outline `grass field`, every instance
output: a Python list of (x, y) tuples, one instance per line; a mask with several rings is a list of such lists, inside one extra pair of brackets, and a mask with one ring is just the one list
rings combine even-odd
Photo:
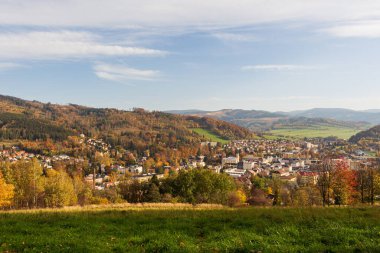
[(287, 136), (295, 138), (307, 138), (322, 137), (322, 138), (326, 137), (335, 136), (339, 138), (345, 139), (349, 139), (352, 136), (361, 131), (353, 128), (328, 127), (330, 126), (319, 126), (321, 127), (299, 128), (284, 128), (272, 130), (271, 129), (270, 133), (275, 136)]
[(230, 141), (223, 138), (222, 137), (217, 135), (206, 129), (198, 128), (193, 128), (192, 130), (196, 133), (202, 136), (203, 136), (211, 141), (215, 142), (219, 142), (223, 144), (225, 144), (229, 142)]
[(0, 251), (15, 252), (259, 252), (380, 252), (380, 208), (316, 208), (312, 209), (276, 208), (256, 209), (252, 208), (234, 209), (223, 208), (211, 209), (177, 209), (136, 208), (112, 209), (105, 208), (92, 210), (48, 211), (40, 211), (0, 213)]

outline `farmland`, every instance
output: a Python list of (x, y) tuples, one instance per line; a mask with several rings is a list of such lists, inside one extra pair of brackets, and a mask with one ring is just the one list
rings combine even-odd
[(0, 251), (33, 252), (190, 252), (335, 252), (378, 252), (380, 248), (380, 213), (378, 208), (248, 208), (235, 209), (219, 207), (211, 208), (195, 208), (186, 206), (169, 208), (147, 207), (134, 208), (128, 207), (120, 208), (108, 207), (93, 209), (45, 210), (4, 212), (0, 213)]
[(361, 131), (359, 129), (342, 127), (322, 126), (313, 126), (315, 127), (293, 128), (280, 128), (269, 131), (274, 136), (283, 136), (297, 138), (308, 138), (321, 137), (323, 138), (333, 136), (344, 139), (348, 139), (352, 136), (356, 134)]
[(198, 128), (193, 128), (192, 130), (199, 135), (204, 137), (205, 138), (210, 140), (211, 141), (215, 142), (219, 142), (223, 144), (228, 143), (229, 141), (217, 135), (206, 129)]

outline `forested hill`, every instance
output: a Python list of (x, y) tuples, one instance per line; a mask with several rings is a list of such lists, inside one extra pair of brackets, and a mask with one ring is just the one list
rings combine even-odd
[(369, 141), (380, 142), (380, 125), (378, 125), (368, 130), (360, 132), (352, 137), (350, 138), (350, 142), (357, 143), (363, 140)]
[(203, 128), (225, 139), (239, 139), (251, 137), (251, 132), (244, 128), (219, 120), (200, 117), (175, 115), (161, 112), (149, 112), (142, 109), (136, 109), (132, 111), (125, 111), (113, 109), (102, 109), (92, 108), (76, 105), (61, 105), (31, 101), (5, 96), (0, 96), (0, 139), (7, 139), (47, 140), (62, 141), (71, 135), (77, 135), (82, 133), (90, 137), (101, 138), (112, 145), (141, 151), (150, 148), (159, 150), (167, 148), (179, 148), (185, 146), (195, 146), (205, 139), (194, 132), (193, 128)]

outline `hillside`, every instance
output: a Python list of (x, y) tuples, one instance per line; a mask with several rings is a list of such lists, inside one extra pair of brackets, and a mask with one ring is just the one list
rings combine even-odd
[(149, 112), (142, 109), (136, 109), (132, 111), (125, 111), (113, 109), (103, 109), (91, 108), (72, 104), (68, 105), (47, 104), (35, 101), (29, 101), (7, 96), (0, 96), (0, 139), (5, 140), (42, 140), (51, 139), (55, 141), (64, 141), (68, 136), (83, 134), (90, 137), (101, 138), (112, 145), (142, 152), (147, 149), (158, 152), (166, 149), (179, 148), (193, 148), (198, 147), (200, 142), (207, 139), (191, 130), (198, 127), (206, 130), (225, 140), (247, 138), (251, 137), (251, 132), (241, 127), (220, 120), (191, 116), (182, 116), (159, 112)]
[(350, 138), (350, 142), (355, 143), (357, 143), (364, 140), (374, 142), (379, 142), (380, 140), (380, 125), (376, 125), (378, 126), (373, 127), (368, 130), (360, 132)]

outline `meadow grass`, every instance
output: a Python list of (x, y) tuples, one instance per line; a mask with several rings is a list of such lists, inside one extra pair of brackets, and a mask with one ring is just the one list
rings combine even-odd
[(269, 132), (275, 136), (287, 136), (295, 138), (314, 138), (319, 137), (323, 138), (333, 136), (344, 139), (348, 139), (352, 136), (360, 132), (360, 130), (352, 128), (328, 127), (329, 126), (324, 127), (320, 126), (322, 127), (316, 127), (294, 128), (283, 128), (272, 130)]
[(306, 208), (302, 209), (292, 208), (246, 208), (236, 209), (219, 207), (213, 208), (192, 208), (188, 206), (173, 207), (139, 206), (135, 208), (127, 207), (123, 208), (107, 207), (82, 209), (78, 208), (59, 210), (44, 210), (5, 212), (0, 212), (0, 251), (17, 252), (259, 252), (380, 252), (380, 208)]
[(211, 141), (215, 142), (219, 142), (223, 144), (229, 143), (229, 140), (225, 139), (220, 136), (217, 135), (206, 129), (198, 128), (193, 128), (192, 130), (199, 135), (203, 136), (205, 138), (209, 139)]

